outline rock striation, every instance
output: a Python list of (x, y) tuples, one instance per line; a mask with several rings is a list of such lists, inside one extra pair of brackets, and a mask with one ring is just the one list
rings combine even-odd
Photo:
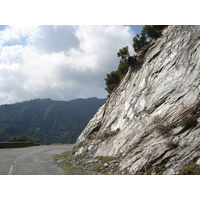
[(164, 29), (161, 37), (150, 41), (147, 49), (138, 52), (137, 57), (140, 63), (135, 66), (129, 67), (128, 72), (120, 84), (112, 93), (105, 104), (101, 107), (95, 115), (90, 121), (78, 139), (74, 148), (74, 162), (79, 158), (79, 162), (97, 162), (97, 158), (108, 157), (113, 157), (112, 161), (108, 164), (104, 163), (107, 174), (179, 174), (183, 167), (192, 162), (196, 165), (200, 165), (200, 77), (200, 26), (168, 26)]

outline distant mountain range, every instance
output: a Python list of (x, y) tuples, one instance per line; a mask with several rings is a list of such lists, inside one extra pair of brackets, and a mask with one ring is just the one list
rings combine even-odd
[(74, 143), (91, 118), (92, 118), (97, 111), (101, 105), (105, 103), (106, 99), (89, 98), (87, 99), (77, 99), (69, 101), (57, 101), (49, 99), (37, 99), (14, 104), (8, 104), (0, 106), (0, 141), (6, 141), (10, 137), (22, 133), (26, 133), (29, 137), (38, 139), (40, 144), (61, 143)]

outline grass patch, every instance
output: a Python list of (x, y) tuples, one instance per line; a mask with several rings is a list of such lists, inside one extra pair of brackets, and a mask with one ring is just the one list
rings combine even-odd
[(91, 134), (90, 134), (86, 136), (86, 139), (90, 140), (94, 140), (95, 138), (95, 136)]
[[(134, 149), (138, 148), (142, 141), (142, 138), (139, 139), (139, 140), (132, 144), (132, 146), (130, 146), (127, 152), (127, 154), (134, 150)], [(136, 152), (135, 151), (135, 153), (136, 153)]]
[(114, 157), (106, 156), (104, 157), (102, 157), (99, 163), (98, 163), (94, 165), (93, 170), (96, 172), (101, 172), (105, 170), (108, 166), (110, 161), (114, 160), (115, 158)]
[(74, 166), (70, 158), (71, 153), (72, 152), (68, 151), (66, 152), (65, 152), (59, 155), (55, 155), (55, 159), (56, 159), (58, 164), (63, 170), (67, 175), (80, 175), (88, 173), (80, 166)]
[(104, 170), (108, 167), (110, 162), (116, 158), (108, 156), (102, 157), (97, 163), (96, 160), (94, 164), (94, 162), (87, 162), (88, 160), (82, 161), (82, 159), (84, 160), (84, 155), (80, 155), (82, 156), (76, 158), (76, 161), (72, 160), (71, 151), (67, 151), (59, 155), (56, 155), (54, 156), (58, 164), (63, 170), (67, 175), (91, 175), (102, 174), (106, 174)]
[(157, 130), (159, 134), (166, 134), (171, 130), (168, 126), (163, 124), (160, 124), (155, 126), (155, 130)]
[(103, 164), (111, 161), (114, 160), (114, 157), (108, 156), (104, 156), (106, 157), (102, 157), (101, 162)]
[(85, 142), (80, 142), (77, 147), (77, 149), (78, 149), (86, 145)]
[(177, 124), (175, 123), (171, 123), (169, 124), (165, 124), (167, 125), (161, 124), (159, 124), (155, 126), (153, 130), (159, 131), (158, 132), (159, 134), (163, 134), (163, 135), (167, 134), (173, 129), (177, 127)]
[(167, 135), (165, 134), (171, 133), (169, 132), (178, 126), (178, 124), (174, 122), (170, 123), (164, 123), (160, 117), (159, 116), (155, 116), (153, 121), (153, 125), (154, 123), (155, 125), (153, 129), (154, 132), (155, 130), (160, 134)]

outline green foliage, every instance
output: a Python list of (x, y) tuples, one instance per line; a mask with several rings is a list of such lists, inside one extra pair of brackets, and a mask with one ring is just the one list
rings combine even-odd
[(8, 142), (30, 142), (34, 144), (39, 142), (38, 141), (37, 139), (30, 138), (26, 136), (28, 135), (24, 134), (18, 134), (20, 135), (15, 135), (9, 138), (8, 137)]
[(106, 87), (105, 90), (110, 94), (111, 94), (114, 88), (118, 85), (125, 75), (127, 73), (130, 59), (130, 56), (128, 50), (128, 46), (125, 47), (119, 50), (118, 54), (117, 52), (118, 57), (121, 57), (121, 60), (119, 62), (118, 68), (116, 71), (112, 71), (109, 75), (108, 73), (107, 76), (105, 79), (106, 83)]
[(110, 95), (113, 90), (119, 83), (121, 79), (120, 77), (122, 77), (122, 73), (121, 75), (118, 69), (117, 71), (112, 71), (109, 75), (108, 73), (106, 79), (105, 77), (106, 85), (107, 87), (105, 88), (108, 93), (109, 93)]
[(143, 27), (142, 34), (146, 36), (146, 37), (153, 38), (157, 38), (161, 36), (161, 33), (162, 29), (166, 26), (164, 25), (146, 25)]
[(123, 62), (127, 62), (129, 57), (130, 57), (129, 51), (128, 50), (128, 46), (125, 46), (127, 47), (123, 47), (122, 50), (121, 48), (117, 54), (118, 57), (121, 57), (121, 59)]
[(125, 62), (121, 60), (120, 59), (117, 72), (119, 76), (119, 78), (121, 81), (123, 77), (124, 77), (128, 70), (128, 61)]
[(137, 52), (147, 43), (145, 34), (142, 34), (141, 37), (138, 33), (133, 39), (133, 45), (132, 45), (134, 50), (136, 51), (134, 52)]
[(90, 160), (85, 160), (85, 156), (87, 155), (79, 155), (74, 158), (72, 155), (74, 154), (70, 151), (66, 152), (63, 152), (62, 154), (54, 156), (59, 166), (64, 170), (66, 174), (71, 175), (84, 175), (88, 174), (92, 175), (99, 174), (106, 174), (105, 171), (109, 166), (111, 162), (115, 159), (115, 157), (107, 156), (99, 158), (98, 159), (94, 161)]
[(55, 101), (48, 99), (39, 99), (8, 105), (0, 105), (0, 141), (2, 142), (7, 141), (7, 139), (15, 135), (22, 133), (26, 133), (28, 137), (38, 139), (40, 144), (63, 143), (74, 143), (78, 137), (89, 121), (97, 111), (101, 105), (105, 103), (106, 99), (88, 98), (90, 99), (78, 99), (70, 101)]
[(109, 156), (104, 156), (103, 158), (102, 156), (101, 163), (103, 164), (107, 163), (115, 159), (115, 157)]
[(63, 170), (67, 175), (80, 175), (87, 174), (87, 170), (85, 170), (81, 167), (83, 166), (74, 166), (74, 165), (71, 160), (71, 156), (70, 158), (71, 152), (69, 151), (65, 152), (61, 153), (63, 154), (58, 155), (58, 154), (54, 156), (58, 164)]
[(107, 156), (105, 156), (101, 158), (100, 162), (96, 164), (93, 166), (93, 170), (97, 172), (101, 172), (105, 170), (111, 161), (115, 159), (115, 157)]
[(133, 45), (132, 45), (135, 51), (136, 52), (140, 51), (145, 44), (147, 43), (147, 39), (152, 38), (157, 38), (161, 36), (162, 30), (165, 26), (166, 25), (145, 25), (142, 30), (141, 35), (137, 34), (133, 39)]

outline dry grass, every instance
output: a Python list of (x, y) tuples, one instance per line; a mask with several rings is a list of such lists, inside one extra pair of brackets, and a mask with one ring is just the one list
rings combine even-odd
[(179, 123), (181, 126), (186, 128), (195, 127), (197, 124), (197, 118), (195, 116), (189, 115), (184, 117), (183, 117)]
[(86, 136), (86, 139), (91, 140), (97, 140), (101, 139), (100, 140), (115, 136), (116, 135), (118, 134), (119, 130), (120, 129), (118, 129), (114, 131), (110, 131), (98, 132), (93, 132), (93, 133)]
[(178, 142), (175, 142), (171, 140), (167, 142), (166, 143), (166, 147), (170, 149), (178, 147)]
[(193, 161), (190, 162), (190, 163), (182, 167), (179, 173), (181, 175), (200, 175), (200, 165), (198, 165)]

